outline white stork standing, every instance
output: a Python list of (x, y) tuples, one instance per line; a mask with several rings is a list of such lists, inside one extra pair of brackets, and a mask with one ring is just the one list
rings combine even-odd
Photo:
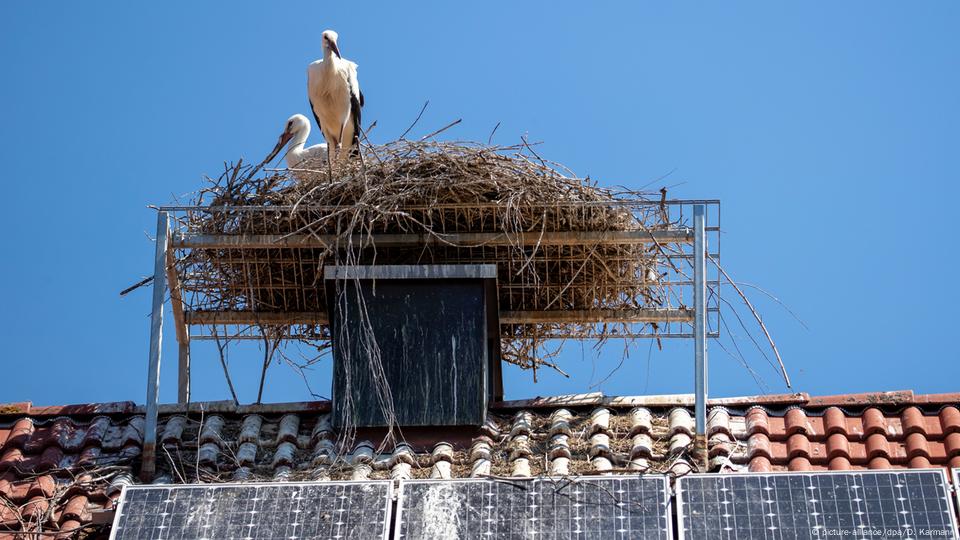
[(322, 32), (322, 46), (324, 58), (311, 63), (307, 70), (307, 85), (309, 101), (316, 121), (322, 131), (328, 146), (328, 166), (332, 175), (332, 162), (335, 157), (342, 158), (355, 152), (359, 156), (359, 139), (361, 115), (361, 108), (364, 104), (364, 98), (357, 79), (357, 65), (353, 62), (342, 58), (337, 42), (338, 34), (330, 29)]
[(264, 162), (267, 163), (273, 160), (282, 149), (290, 143), (284, 157), (289, 169), (294, 169), (304, 162), (311, 161), (325, 161), (328, 157), (328, 145), (324, 143), (313, 145), (309, 147), (304, 147), (311, 130), (309, 119), (301, 114), (295, 114), (288, 119), (276, 145)]

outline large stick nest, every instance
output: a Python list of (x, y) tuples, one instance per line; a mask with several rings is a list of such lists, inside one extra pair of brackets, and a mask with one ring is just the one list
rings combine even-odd
[[(325, 312), (328, 308), (323, 285), (323, 266), (337, 264), (497, 264), (500, 311), (626, 309), (662, 306), (664, 293), (659, 283), (662, 247), (636, 244), (546, 245), (512, 242), (507, 245), (451, 245), (443, 235), (454, 233), (502, 233), (511, 239), (519, 233), (656, 230), (669, 227), (667, 212), (656, 204), (624, 205), (647, 200), (642, 194), (599, 187), (588, 179), (582, 179), (557, 164), (541, 159), (530, 146), (493, 147), (472, 143), (399, 141), (382, 146), (367, 147), (363, 163), (356, 159), (335, 165), (331, 179), (324, 163), (303, 163), (293, 170), (258, 172), (258, 168), (230, 166), (211, 188), (201, 191), (195, 203), (209, 210), (191, 213), (183, 225), (188, 232), (219, 235), (256, 234), (300, 234), (336, 238), (327, 248), (225, 249), (192, 249), (179, 264), (195, 278), (184, 280), (185, 301), (196, 310), (250, 310), (260, 312)], [(601, 336), (618, 333), (610, 326), (571, 323), (502, 326), (503, 359), (527, 368), (550, 363), (543, 345), (545, 338), (594, 332)], [(431, 235), (436, 241), (416, 247), (374, 246), (370, 234), (411, 233)], [(314, 338), (328, 341), (329, 331), (317, 328)]]

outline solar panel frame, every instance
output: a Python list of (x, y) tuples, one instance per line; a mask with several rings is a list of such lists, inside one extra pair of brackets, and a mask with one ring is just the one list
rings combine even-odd
[(955, 503), (954, 510), (954, 516), (960, 516), (960, 468), (953, 468), (952, 471), (953, 482), (952, 486), (954, 497), (953, 503)]
[[(128, 495), (131, 491), (204, 489), (206, 490), (253, 489), (259, 488), (312, 487), (361, 486), (365, 485), (376, 486), (384, 486), (386, 491), (382, 501), (384, 512), (381, 540), (388, 540), (390, 536), (394, 493), (393, 481), (389, 480), (372, 480), (370, 481), (344, 481), (258, 482), (211, 484), (157, 484), (124, 486), (118, 501), (116, 513), (111, 528), (109, 540), (117, 540), (120, 521), (124, 514), (125, 507), (128, 502)], [(180, 538), (189, 538), (184, 535)]]
[[(932, 536), (938, 538), (949, 538), (956, 539), (960, 538), (958, 531), (957, 516), (953, 507), (949, 489), (948, 478), (944, 469), (940, 468), (929, 468), (927, 469), (900, 469), (833, 471), (790, 471), (766, 473), (708, 473), (691, 475), (677, 478), (675, 486), (675, 502), (677, 525), (677, 540), (685, 540), (684, 487), (687, 478), (757, 478), (798, 476), (802, 477), (829, 476), (856, 476), (925, 473), (934, 473), (939, 475), (944, 491), (940, 496), (946, 505), (946, 512), (949, 516), (950, 536)], [(846, 537), (856, 539), (877, 538), (869, 535), (845, 534)], [(845, 536), (824, 534), (818, 535), (812, 533), (811, 537), (825, 539), (831, 537), (843, 538)], [(912, 537), (900, 535), (893, 536), (905, 540)], [(728, 535), (736, 535), (736, 529)], [(786, 537), (781, 533), (777, 538)]]
[[(672, 501), (669, 477), (665, 475), (647, 475), (584, 476), (554, 477), (508, 478), (425, 479), (401, 480), (397, 492), (397, 501), (393, 534), (393, 539), (412, 538), (403, 534), (405, 506), (410, 497), (408, 487), (419, 485), (445, 485), (463, 484), (498, 485), (507, 486), (526, 483), (531, 484), (540, 483), (563, 484), (562, 488), (584, 483), (601, 483), (634, 479), (650, 480), (654, 479), (660, 481), (657, 519), (663, 520), (663, 528), (658, 527), (658, 537), (667, 540), (673, 540), (673, 522)], [(506, 533), (499, 530), (495, 533), (489, 530), (480, 536), (484, 538), (516, 537), (528, 538), (529, 531), (513, 531)], [(627, 529), (616, 538), (636, 538), (634, 531)], [(545, 536), (538, 532), (536, 538), (554, 538), (554, 536)], [(503, 516), (503, 512), (496, 512), (495, 516)], [(482, 521), (482, 516), (477, 515), (477, 521)], [(566, 536), (559, 535), (555, 538), (565, 538)], [(583, 538), (595, 538), (587, 535)]]

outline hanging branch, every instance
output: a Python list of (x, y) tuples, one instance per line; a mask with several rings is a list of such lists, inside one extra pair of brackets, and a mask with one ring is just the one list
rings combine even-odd
[(707, 254), (707, 256), (716, 266), (727, 281), (735, 290), (749, 309), (766, 337), (769, 344), (777, 359), (781, 372), (783, 378), (787, 387), (792, 388), (791, 382), (784, 363), (775, 343), (763, 320), (759, 313), (747, 297), (725, 270), (714, 258)]
[(222, 343), (214, 327), (214, 331), (213, 333), (215, 341), (219, 354), (220, 361), (230, 393), (235, 405), (239, 405), (239, 401), (230, 376), (225, 356), (226, 347), (227, 343)]

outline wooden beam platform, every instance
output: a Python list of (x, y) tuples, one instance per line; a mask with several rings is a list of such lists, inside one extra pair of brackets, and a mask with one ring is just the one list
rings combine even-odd
[(345, 247), (349, 244), (358, 247), (372, 246), (383, 247), (398, 247), (414, 245), (450, 245), (463, 247), (532, 245), (554, 245), (650, 244), (693, 243), (693, 232), (687, 229), (655, 231), (590, 231), (503, 233), (463, 233), (430, 235), (424, 234), (391, 234), (353, 235), (349, 240), (332, 235), (295, 234), (291, 235), (232, 235), (176, 234), (171, 245), (176, 249), (253, 249), (276, 248), (327, 248), (338, 244)]
[[(639, 309), (613, 310), (528, 311), (504, 311), (500, 313), (499, 320), (500, 324), (605, 323), (691, 322), (693, 318), (693, 310), (685, 308), (643, 308)], [(305, 324), (328, 325), (330, 320), (325, 312), (310, 313), (292, 312), (258, 313), (242, 311), (186, 311), (184, 315), (187, 325), (284, 325)]]

